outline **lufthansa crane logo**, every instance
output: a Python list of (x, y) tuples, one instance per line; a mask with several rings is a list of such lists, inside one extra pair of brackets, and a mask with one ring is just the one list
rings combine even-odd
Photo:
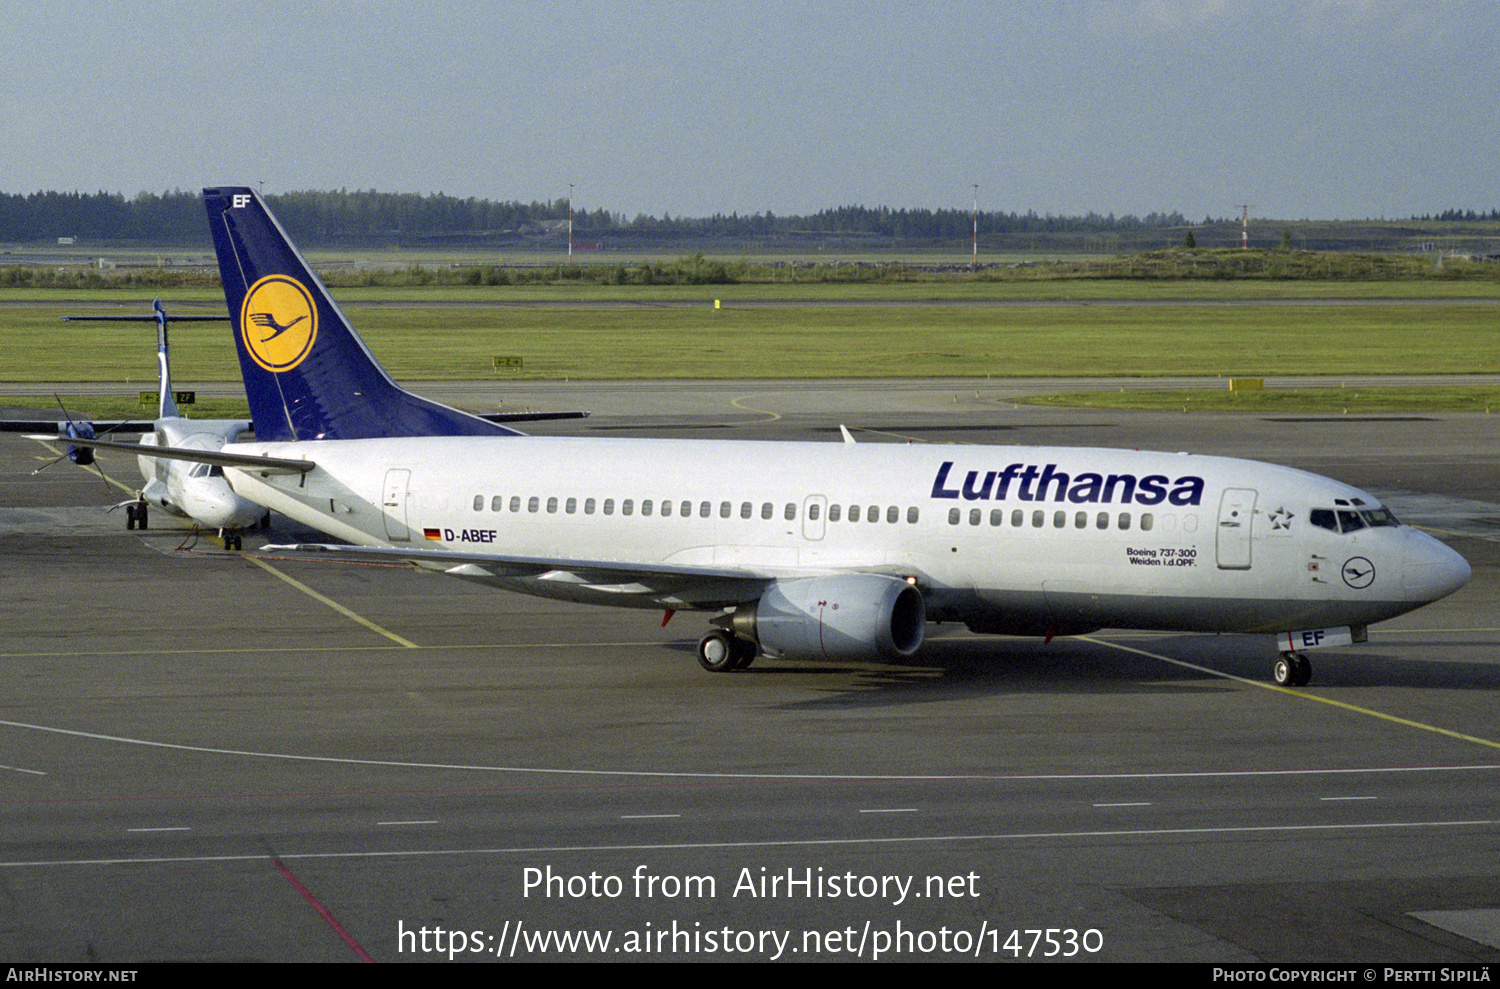
[(1342, 569), (1342, 576), (1347, 585), (1355, 589), (1362, 589), (1370, 586), (1375, 581), (1375, 568), (1372, 562), (1363, 557), (1354, 557), (1345, 562)]
[(274, 373), (286, 372), (300, 364), (310, 351), (317, 336), (318, 320), (314, 299), (305, 286), (289, 276), (277, 274), (261, 278), (247, 292), (241, 309), (241, 333), (247, 351), (259, 366)]

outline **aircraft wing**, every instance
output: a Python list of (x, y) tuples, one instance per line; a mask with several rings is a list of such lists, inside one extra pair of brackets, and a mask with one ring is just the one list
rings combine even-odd
[(93, 448), (110, 449), (153, 458), (181, 460), (255, 471), (268, 474), (307, 473), (317, 466), (314, 461), (172, 447), (145, 446), (139, 443), (122, 443), (90, 438), (66, 436), (54, 437), (42, 437)]
[(787, 575), (767, 570), (711, 566), (572, 559), (468, 552), (453, 550), (301, 543), (295, 544), (265, 545), (263, 551), (321, 553), (341, 555), (378, 557), (430, 564), (477, 564), (502, 576), (539, 576), (546, 573), (565, 571), (587, 578), (589, 583), (655, 575), (685, 576), (766, 581)]
[(585, 587), (594, 595), (613, 594), (616, 604), (706, 609), (732, 606), (759, 599), (769, 586), (780, 580), (861, 573), (907, 580), (924, 577), (913, 569), (884, 564), (818, 568), (748, 564), (742, 566), (536, 557), (499, 553), (472, 552), (420, 547), (370, 547), (339, 544), (264, 545), (261, 552), (291, 552), (410, 562), (417, 566), (484, 583), (504, 584), (507, 580), (534, 580)]
[[(67, 435), (67, 428), (71, 423), (66, 420), (38, 420), (0, 419), (0, 432), (40, 433), (56, 431), (56, 440), (72, 442), (73, 438)], [(85, 420), (94, 427), (98, 433), (108, 432), (128, 434), (151, 432), (155, 423), (151, 420), (91, 420)]]
[(499, 583), (509, 579), (534, 579), (552, 583), (585, 585), (593, 592), (617, 593), (623, 606), (633, 597), (643, 602), (671, 607), (710, 607), (729, 606), (757, 599), (768, 585), (781, 578), (834, 572), (783, 568), (746, 567), (554, 558), (422, 548), (370, 547), (336, 544), (264, 545), (262, 552), (322, 553), (353, 558), (404, 561), (466, 579)]
[[(572, 411), (493, 413), (476, 414), (478, 418), (497, 423), (574, 419), (588, 418), (592, 413), (588, 411)], [(69, 439), (65, 434), (68, 420), (12, 419), (0, 419), (0, 432), (40, 433), (57, 430), (59, 439)], [(101, 434), (106, 433), (135, 434), (149, 432), (154, 429), (154, 419), (140, 420), (116, 420), (78, 419), (79, 423), (87, 421)]]

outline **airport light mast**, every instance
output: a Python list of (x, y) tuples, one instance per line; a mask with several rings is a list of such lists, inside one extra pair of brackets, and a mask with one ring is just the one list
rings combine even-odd
[(978, 271), (977, 270), (977, 196), (978, 184), (973, 184), (974, 205), (973, 208), (973, 250), (971, 258), (971, 273)]
[(1237, 204), (1237, 208), (1242, 209), (1242, 241), (1241, 245), (1242, 249), (1248, 249), (1248, 210), (1253, 204)]
[(574, 184), (569, 182), (568, 211), (568, 263), (573, 265), (573, 198)]

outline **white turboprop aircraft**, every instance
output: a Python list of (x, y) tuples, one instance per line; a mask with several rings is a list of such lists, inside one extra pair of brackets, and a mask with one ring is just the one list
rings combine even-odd
[[(84, 441), (103, 433), (143, 433), (137, 445), (116, 444), (118, 448), (137, 451), (146, 448), (203, 451), (216, 451), (252, 429), (249, 420), (188, 419), (179, 412), (171, 379), (168, 334), (168, 321), (227, 321), (227, 315), (168, 315), (157, 298), (151, 315), (96, 315), (63, 317), (72, 321), (154, 321), (158, 325), (158, 417), (151, 421), (81, 422), (9, 422), (0, 427), (10, 431), (32, 431), (55, 427), (57, 435), (36, 437), (74, 444), (68, 456), (83, 466), (93, 462), (92, 452)], [(125, 507), (127, 529), (147, 529), (152, 505), (208, 529), (217, 530), (226, 549), (241, 549), (243, 529), (268, 521), (268, 510), (233, 492), (220, 466), (159, 457), (143, 452), (137, 458), (144, 483), (137, 497), (114, 507)]]
[(1272, 676), (1280, 684), (1305, 684), (1311, 675), (1305, 649), (1363, 641), (1367, 627), (1441, 598), (1466, 584), (1471, 568), (1457, 552), (1397, 519), (1372, 496), (1340, 482), (1281, 466), (1218, 457), (1080, 448), (907, 446), (842, 443), (703, 441), (527, 437), (410, 394), (391, 382), (251, 188), (215, 188), (204, 192), (257, 439), (192, 459), (223, 465), (236, 492), (354, 545), (301, 548), (400, 559), (500, 588), (578, 602), (711, 613), (713, 629), (699, 642), (699, 662), (710, 671), (736, 670), (756, 657), (898, 659), (917, 652), (928, 620), (957, 621), (980, 633), (1050, 636), (1102, 628), (1272, 634), (1280, 645)]

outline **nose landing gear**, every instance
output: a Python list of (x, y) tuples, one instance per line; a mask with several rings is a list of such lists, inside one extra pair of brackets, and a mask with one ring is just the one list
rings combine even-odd
[(1279, 686), (1291, 686), (1298, 687), (1307, 685), (1311, 678), (1311, 668), (1309, 660), (1304, 654), (1289, 651), (1281, 653), (1272, 666), (1272, 680)]

